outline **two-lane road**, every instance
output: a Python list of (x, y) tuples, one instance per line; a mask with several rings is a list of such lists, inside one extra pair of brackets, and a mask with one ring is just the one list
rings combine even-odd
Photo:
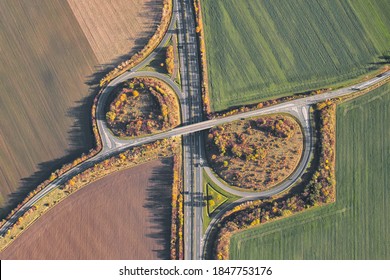
[[(184, 218), (185, 222), (184, 229), (184, 255), (185, 259), (201, 259), (201, 254), (202, 222), (202, 205), (203, 201), (201, 169), (198, 167), (201, 160), (201, 150), (202, 146), (200, 140), (201, 138), (200, 133), (194, 133), (183, 137), (184, 175), (184, 189), (185, 193), (184, 208)], [(196, 39), (194, 15), (192, 9), (192, 2), (188, 0), (175, 0), (177, 6), (179, 11), (177, 14), (178, 36), (182, 88), (189, 114), (183, 117), (184, 123), (196, 123), (202, 121), (202, 108), (199, 73), (198, 54), (198, 49)]]

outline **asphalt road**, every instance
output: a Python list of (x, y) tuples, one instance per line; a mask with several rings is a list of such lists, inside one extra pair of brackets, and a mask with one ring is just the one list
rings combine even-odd
[[(201, 259), (201, 243), (203, 223), (202, 212), (203, 195), (202, 190), (202, 175), (199, 163), (202, 155), (201, 150), (202, 146), (200, 133), (185, 135), (183, 138), (184, 193), (184, 259)], [(202, 104), (200, 86), (198, 56), (198, 50), (195, 29), (195, 20), (191, 2), (187, 0), (175, 0), (178, 11), (177, 26), (178, 34), (179, 56), (183, 93), (185, 97), (185, 105), (188, 109), (188, 115), (183, 114), (183, 120), (185, 124), (197, 123), (202, 120)]]
[[(37, 201), (53, 189), (62, 184), (77, 174), (83, 171), (91, 166), (95, 163), (103, 160), (108, 157), (134, 146), (139, 145), (174, 136), (184, 135), (208, 129), (214, 126), (240, 119), (267, 114), (288, 111), (297, 108), (305, 107), (331, 98), (341, 97), (363, 89), (390, 77), (390, 70), (379, 76), (365, 82), (349, 87), (338, 90), (316, 95), (287, 102), (265, 108), (259, 109), (230, 116), (211, 120), (203, 121), (178, 127), (168, 131), (153, 135), (131, 140), (121, 140), (116, 138), (109, 140), (104, 140), (102, 145), (109, 145), (107, 141), (113, 141), (110, 148), (105, 147), (98, 155), (86, 161), (81, 163), (64, 174), (49, 184), (42, 190), (33, 197), (16, 212), (0, 229), (0, 235), (3, 235), (11, 225), (15, 223), (19, 217), (33, 205)], [(105, 125), (99, 125), (99, 132), (103, 135), (108, 135)], [(160, 78), (167, 82), (172, 82), (165, 76)], [(99, 106), (101, 106), (103, 99), (99, 101)], [(177, 91), (179, 96), (181, 96), (180, 91)], [(152, 73), (147, 72), (149, 76)], [(125, 77), (120, 78), (125, 80)], [(132, 74), (126, 73), (125, 75)]]
[[(306, 111), (309, 106), (328, 99), (344, 96), (365, 88), (379, 82), (384, 79), (390, 77), (390, 71), (368, 81), (349, 87), (334, 91), (295, 100), (248, 112), (211, 120), (203, 121), (199, 74), (198, 53), (195, 30), (195, 20), (190, 0), (173, 0), (173, 14), (168, 31), (156, 49), (138, 65), (109, 83), (99, 99), (97, 107), (97, 123), (103, 146), (102, 151), (91, 159), (81, 163), (56, 179), (33, 197), (16, 212), (0, 229), (0, 235), (5, 234), (10, 226), (14, 224), (20, 216), (50, 191), (59, 186), (96, 163), (132, 147), (170, 137), (183, 135), (184, 182), (185, 192), (185, 224), (184, 228), (185, 250), (185, 259), (199, 259), (203, 257), (202, 224), (202, 205), (203, 201), (202, 186), (202, 171), (201, 164), (204, 158), (204, 146), (201, 132), (214, 126), (240, 119), (267, 114), (284, 112), (293, 114), (300, 120), (305, 132), (305, 151), (299, 166), (287, 180), (278, 186), (268, 191), (254, 194), (249, 193), (238, 193), (243, 197), (237, 203), (256, 198), (261, 198), (274, 195), (288, 188), (299, 178), (307, 164), (312, 148), (310, 125), (304, 123), (309, 121)], [(180, 102), (182, 114), (182, 126), (167, 131), (152, 135), (128, 140), (116, 138), (105, 125), (104, 104), (114, 87), (120, 83), (136, 76), (149, 76), (159, 78), (171, 86), (177, 94)], [(147, 65), (167, 43), (175, 29), (176, 20), (177, 22), (180, 67), (182, 82), (182, 90), (167, 76), (154, 72), (135, 72)], [(205, 240), (221, 214), (236, 204), (231, 204), (222, 209), (219, 215), (213, 218), (206, 232)], [(230, 187), (228, 192), (232, 192)]]
[(313, 152), (314, 145), (313, 140), (312, 129), (310, 119), (310, 106), (303, 106), (301, 107), (293, 107), (290, 109), (283, 111), (283, 113), (288, 113), (296, 117), (300, 122), (304, 137), (304, 143), (303, 152), (302, 156), (298, 165), (292, 174), (282, 182), (276, 186), (268, 190), (259, 192), (243, 191), (236, 188), (233, 188), (225, 184), (219, 179), (217, 177), (207, 165), (203, 167), (205, 171), (210, 178), (216, 184), (222, 189), (236, 196), (255, 199), (266, 198), (273, 196), (282, 192), (288, 189), (293, 185), (299, 180), (306, 169), (310, 159)]
[(149, 64), (157, 55), (166, 45), (170, 39), (173, 32), (175, 32), (175, 24), (176, 22), (178, 9), (177, 8), (176, 1), (173, 1), (173, 11), (170, 23), (169, 24), (167, 32), (157, 47), (152, 52), (149, 56), (148, 56), (142, 61), (130, 70), (130, 71), (135, 72), (141, 69)]
[[(131, 140), (122, 140), (114, 138), (111, 148), (105, 148), (96, 156), (86, 161), (81, 163), (64, 174), (45, 187), (20, 208), (0, 229), (0, 235), (3, 235), (11, 225), (15, 223), (19, 217), (33, 205), (37, 201), (53, 189), (59, 186), (77, 174), (92, 166), (94, 163), (102, 161), (106, 158), (123, 151), (134, 146), (152, 142), (158, 140), (175, 136), (185, 135), (211, 128), (211, 127), (243, 118), (252, 117), (267, 114), (281, 112), (288, 112), (294, 108), (300, 108), (333, 98), (341, 97), (363, 89), (390, 77), (390, 70), (379, 76), (365, 82), (357, 84), (353, 86), (312, 96), (291, 101), (252, 111), (241, 113), (227, 117), (204, 121), (199, 122), (178, 127), (168, 131), (153, 135)], [(98, 127), (101, 134), (105, 131), (108, 136), (108, 132), (104, 125)], [(168, 77), (164, 76), (164, 81), (170, 81)], [(108, 141), (103, 141), (103, 145), (107, 145)], [(177, 95), (181, 96), (180, 90)], [(101, 102), (99, 99), (99, 106), (101, 106)]]

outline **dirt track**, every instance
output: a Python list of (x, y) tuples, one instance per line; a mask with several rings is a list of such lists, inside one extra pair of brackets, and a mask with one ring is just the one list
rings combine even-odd
[(62, 202), (41, 218), (19, 237), (5, 250), (0, 255), (0, 259), (156, 259), (169, 257), (169, 245), (171, 201), (170, 196), (172, 177), (172, 160), (167, 160), (154, 161), (110, 175), (84, 188)]

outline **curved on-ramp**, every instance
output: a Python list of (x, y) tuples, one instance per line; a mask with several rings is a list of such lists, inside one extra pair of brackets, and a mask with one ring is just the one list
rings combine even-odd
[(294, 107), (288, 110), (282, 111), (279, 113), (288, 113), (294, 115), (298, 120), (301, 126), (303, 132), (304, 138), (304, 142), (303, 153), (299, 163), (291, 175), (287, 177), (284, 181), (280, 183), (276, 186), (268, 190), (256, 192), (244, 191), (234, 188), (223, 183), (211, 169), (210, 167), (204, 165), (204, 170), (213, 182), (219, 187), (225, 191), (230, 193), (236, 196), (255, 199), (266, 198), (273, 196), (282, 192), (294, 185), (298, 179), (300, 179), (308, 164), (312, 153), (314, 144), (313, 145), (312, 129), (310, 121), (310, 117), (309, 106), (302, 107)]

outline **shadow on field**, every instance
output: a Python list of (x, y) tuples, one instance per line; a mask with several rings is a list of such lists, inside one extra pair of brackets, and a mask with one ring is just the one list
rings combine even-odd
[[(148, 33), (144, 33), (144, 36), (136, 39), (128, 38), (133, 41), (134, 45), (125, 55), (119, 56), (107, 64), (97, 65), (93, 74), (86, 77), (85, 84), (89, 86), (89, 93), (73, 107), (68, 109), (67, 116), (71, 117), (74, 121), (68, 132), (68, 142), (70, 147), (66, 152), (66, 156), (49, 161), (40, 163), (37, 166), (38, 171), (27, 177), (21, 179), (19, 188), (14, 192), (8, 195), (5, 200), (5, 204), (0, 208), (0, 220), (6, 217), (10, 211), (23, 201), (25, 197), (41, 183), (45, 180), (49, 178), (51, 173), (77, 158), (83, 153), (89, 153), (87, 152), (95, 146), (94, 137), (92, 132), (91, 115), (91, 110), (94, 97), (99, 91), (99, 82), (109, 71), (122, 62), (128, 59), (138, 51), (142, 49), (153, 35), (157, 26), (157, 23)], [(161, 2), (150, 0), (144, 4), (146, 8), (139, 16), (142, 17), (150, 18), (151, 14), (162, 7)]]
[(173, 178), (172, 170), (173, 166), (173, 162), (171, 158), (162, 160), (163, 166), (156, 168), (152, 171), (152, 176), (150, 180), (150, 185), (147, 190), (146, 202), (144, 206), (148, 211), (148, 219), (150, 219), (152, 225), (151, 230), (152, 233), (147, 235), (147, 237), (154, 239), (158, 244), (162, 246), (162, 250), (156, 250), (158, 259), (170, 259), (170, 245), (171, 223), (171, 214), (172, 210), (171, 203), (171, 193)]
[[(94, 97), (99, 91), (99, 82), (109, 71), (122, 62), (128, 59), (138, 51), (142, 49), (152, 36), (157, 28), (157, 22), (150, 32), (144, 33), (142, 38), (127, 38), (134, 42), (134, 46), (128, 50), (127, 54), (117, 57), (107, 64), (97, 65), (93, 74), (86, 77), (85, 84), (89, 86), (88, 95), (84, 98), (76, 103), (74, 107), (69, 108), (67, 115), (75, 121), (68, 132), (68, 142), (70, 147), (66, 152), (66, 156), (45, 162), (39, 163), (37, 167), (38, 171), (28, 177), (20, 179), (19, 188), (14, 192), (8, 195), (3, 206), (0, 209), (0, 220), (6, 217), (10, 211), (23, 201), (25, 197), (41, 183), (45, 180), (49, 178), (51, 173), (77, 158), (83, 153), (86, 153), (95, 146), (92, 130), (91, 115), (91, 110)], [(148, 18), (150, 21), (150, 16), (158, 10), (162, 8), (161, 2), (150, 0), (144, 4), (146, 8), (138, 16)], [(160, 15), (157, 13), (158, 18), (156, 22), (160, 21)]]
[(383, 55), (378, 57), (380, 61), (373, 63), (370, 64), (372, 65), (385, 65), (390, 63), (390, 55), (385, 54)]
[(92, 104), (94, 96), (93, 94), (89, 94), (88, 96), (78, 102), (76, 106), (68, 110), (67, 115), (71, 117), (74, 121), (68, 132), (68, 141), (70, 148), (64, 152), (68, 155), (49, 161), (39, 163), (37, 167), (38, 171), (28, 177), (20, 179), (20, 187), (14, 192), (8, 195), (6, 204), (0, 208), (0, 219), (5, 218), (11, 210), (24, 200), (25, 197), (40, 184), (45, 180), (49, 178), (51, 173), (77, 158), (83, 153), (87, 153), (94, 145), (94, 139), (92, 131), (91, 119), (90, 116)]

